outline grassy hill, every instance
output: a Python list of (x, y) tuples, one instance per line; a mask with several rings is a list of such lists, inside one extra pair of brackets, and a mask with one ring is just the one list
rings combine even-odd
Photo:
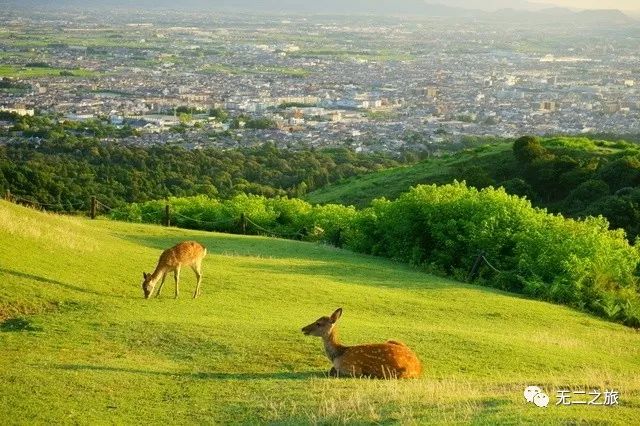
[[(115, 222), (53, 216), (0, 201), (0, 420), (6, 424), (43, 423), (199, 423), (240, 422), (303, 423), (376, 422), (571, 423), (634, 424), (640, 409), (640, 335), (637, 331), (559, 306), (430, 276), (399, 264), (318, 245), (267, 238), (235, 236)], [(318, 339), (303, 336), (299, 328), (340, 306), (344, 308), (340, 331), (346, 345), (399, 338), (415, 349), (426, 367), (422, 379), (410, 381), (389, 381), (326, 378), (329, 365)], [(190, 271), (183, 272), (181, 299), (173, 300), (171, 282), (162, 299), (143, 300), (140, 286), (142, 270), (151, 271), (161, 250), (183, 239), (196, 239), (209, 247), (204, 264), (203, 297), (193, 300), (188, 296), (196, 281)], [(554, 406), (558, 389), (594, 390), (617, 389), (620, 393), (620, 406)], [(525, 385), (541, 385), (552, 399), (546, 410), (524, 402), (522, 394)]]
[[(507, 191), (519, 195), (525, 195), (537, 205), (570, 215), (601, 214), (611, 219), (613, 212), (601, 206), (592, 211), (582, 211), (583, 205), (576, 209), (576, 199), (569, 194), (590, 179), (604, 179), (609, 186), (602, 196), (613, 194), (623, 187), (637, 187), (639, 183), (637, 164), (640, 154), (639, 145), (622, 141), (607, 141), (576, 137), (539, 138), (540, 147), (546, 152), (535, 165), (519, 163), (514, 156), (512, 142), (505, 142), (482, 146), (439, 158), (429, 159), (411, 166), (399, 167), (348, 178), (309, 193), (306, 198), (311, 203), (323, 204), (328, 203), (351, 204), (357, 206), (367, 206), (372, 199), (383, 197), (394, 199), (414, 185), (428, 183), (442, 184), (464, 179), (470, 186), (481, 187), (501, 185), (515, 178), (527, 181), (528, 190), (506, 184)], [(632, 159), (630, 164), (619, 164), (615, 161), (624, 158)], [(585, 199), (585, 204), (592, 203), (598, 199), (593, 197)], [(626, 223), (616, 223), (617, 226), (629, 229)], [(607, 172), (607, 164), (616, 170)]]
[(359, 206), (365, 206), (373, 199), (383, 197), (393, 199), (405, 192), (411, 187), (419, 184), (430, 183), (440, 184), (452, 182), (456, 178), (461, 179), (461, 172), (472, 167), (477, 168), (488, 167), (497, 162), (506, 167), (515, 167), (515, 162), (511, 151), (512, 143), (501, 143), (493, 145), (489, 145), (438, 158), (429, 159), (410, 166), (403, 166), (384, 170), (346, 179), (311, 192), (305, 197), (309, 202), (317, 204), (335, 203)]

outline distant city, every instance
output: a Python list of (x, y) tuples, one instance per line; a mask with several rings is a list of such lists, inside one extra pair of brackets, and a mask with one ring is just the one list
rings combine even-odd
[[(535, 22), (527, 22), (526, 15), (502, 12), (481, 18), (456, 16), (402, 18), (398, 17), (287, 15), (142, 11), (86, 12), (22, 10), (13, 7), (0, 13), (0, 110), (28, 115), (42, 114), (72, 121), (97, 120), (136, 131), (123, 142), (137, 145), (180, 144), (193, 149), (208, 146), (226, 148), (258, 145), (268, 141), (285, 148), (347, 146), (361, 152), (411, 150), (429, 150), (429, 146), (476, 137), (513, 137), (525, 134), (640, 134), (640, 23), (617, 12), (585, 17), (536, 14)], [(4, 132), (0, 144), (20, 139), (18, 132)], [(9, 122), (0, 120), (0, 128), (9, 129)]]

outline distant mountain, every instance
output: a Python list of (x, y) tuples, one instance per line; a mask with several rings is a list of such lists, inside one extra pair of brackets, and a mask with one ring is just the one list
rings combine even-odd
[(487, 0), (480, 2), (476, 0), (371, 0), (324, 0), (319, 2), (313, 1), (291, 0), (183, 0), (179, 2), (172, 0), (141, 0), (135, 1), (119, 0), (0, 0), (0, 7), (7, 6), (25, 9), (60, 9), (64, 8), (87, 9), (107, 9), (121, 8), (143, 10), (159, 9), (224, 11), (287, 14), (346, 15), (375, 15), (388, 16), (393, 15), (447, 17), (462, 17), (508, 19), (534, 23), (575, 21), (584, 24), (628, 24), (637, 21), (617, 10), (593, 10), (577, 12), (561, 8), (552, 8), (540, 9), (540, 5), (526, 0)]
[(320, 2), (295, 0), (185, 0), (178, 2), (171, 0), (140, 0), (136, 1), (118, 0), (60, 0), (56, 1), (48, 0), (0, 0), (0, 6), (4, 4), (10, 4), (17, 7), (75, 8), (100, 9), (106, 8), (153, 9), (163, 8), (179, 10), (188, 10), (192, 9), (201, 10), (250, 12), (291, 13), (334, 14), (379, 14), (383, 15), (394, 14), (402, 15), (413, 14), (444, 14), (448, 15), (460, 13), (460, 9), (441, 4), (428, 4), (423, 0), (324, 0)]
[(551, 7), (551, 5), (537, 2), (535, 3), (525, 0), (430, 0), (431, 3), (438, 4), (443, 4), (452, 7), (467, 9), (476, 9), (486, 11), (496, 11), (502, 9), (531, 10), (538, 10)]
[(637, 23), (636, 20), (618, 10), (587, 10), (576, 12), (566, 8), (555, 7), (534, 11), (528, 11), (512, 9), (502, 9), (492, 13), (492, 17), (502, 20), (516, 21), (526, 23), (569, 23), (581, 25), (628, 25)]
[(605, 21), (612, 23), (625, 24), (637, 23), (637, 20), (627, 15), (619, 10), (610, 9), (608, 10), (585, 10), (577, 13), (578, 16), (582, 21), (587, 22), (596, 23), (600, 22)]

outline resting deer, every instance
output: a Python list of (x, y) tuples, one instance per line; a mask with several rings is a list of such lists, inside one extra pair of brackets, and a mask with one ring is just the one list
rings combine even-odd
[(173, 247), (166, 250), (160, 256), (158, 263), (154, 272), (149, 274), (143, 272), (144, 280), (142, 284), (145, 298), (147, 299), (151, 296), (158, 281), (161, 280), (156, 296), (159, 296), (166, 277), (167, 273), (174, 271), (175, 286), (175, 298), (179, 297), (179, 291), (178, 286), (180, 275), (180, 271), (183, 266), (190, 266), (196, 274), (197, 280), (196, 289), (193, 296), (195, 299), (199, 294), (202, 276), (201, 267), (202, 261), (207, 252), (206, 248), (197, 242), (191, 241), (186, 241), (178, 244)]
[(350, 346), (343, 346), (338, 341), (335, 323), (340, 317), (342, 313), (342, 308), (338, 308), (330, 317), (322, 317), (306, 327), (302, 328), (302, 332), (306, 335), (322, 337), (326, 353), (333, 365), (329, 373), (332, 376), (342, 376), (384, 378), (415, 378), (421, 376), (421, 364), (414, 352), (402, 343), (395, 341), (389, 341), (385, 343)]

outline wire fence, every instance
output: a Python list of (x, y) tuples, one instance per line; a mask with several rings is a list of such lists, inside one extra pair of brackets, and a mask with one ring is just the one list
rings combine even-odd
[[(302, 227), (295, 231), (290, 232), (274, 229), (270, 229), (243, 213), (238, 217), (232, 217), (215, 220), (205, 220), (200, 217), (191, 216), (178, 211), (167, 202), (164, 209), (153, 211), (145, 211), (133, 214), (121, 211), (123, 220), (138, 221), (144, 223), (163, 224), (167, 226), (175, 225), (189, 228), (188, 224), (195, 224), (199, 228), (212, 231), (264, 235), (286, 239), (296, 239), (301, 240), (308, 236), (307, 227)], [(84, 202), (75, 202), (67, 201), (55, 203), (46, 203), (24, 196), (12, 194), (7, 191), (5, 198), (9, 201), (41, 210), (50, 209), (58, 211), (73, 210), (74, 213), (85, 211), (92, 220), (102, 214), (108, 214), (112, 215), (120, 210), (105, 203), (96, 197), (91, 197), (88, 204)]]
[(265, 228), (251, 220), (249, 217), (246, 217), (247, 222), (257, 229), (267, 233), (273, 236), (287, 239), (300, 238), (304, 237), (306, 234), (304, 231), (304, 227), (295, 232), (289, 233), (284, 233), (271, 230)]
[(26, 198), (29, 196), (21, 196), (13, 194), (8, 193), (5, 197), (6, 201), (11, 201), (15, 203), (32, 207), (37, 208), (40, 210), (51, 210), (62, 211), (70, 208), (73, 210), (78, 211), (82, 210), (86, 208), (86, 204), (82, 202), (63, 201), (52, 203), (47, 203), (36, 200), (32, 198)]
[[(229, 218), (212, 221), (186, 215), (174, 209), (167, 202), (165, 209), (152, 212), (139, 212), (140, 222), (157, 224), (162, 223), (167, 226), (186, 221), (197, 224), (201, 227), (205, 227), (212, 231), (225, 232), (233, 231), (228, 227), (236, 225), (236, 231), (246, 234), (252, 229), (258, 234), (262, 233), (274, 237), (288, 239), (302, 239), (308, 235), (306, 227), (301, 228), (294, 232), (284, 232), (264, 227), (243, 213), (237, 218)], [(7, 191), (6, 200), (43, 210), (47, 207), (62, 210), (64, 205), (78, 211), (87, 210), (87, 204), (83, 202), (74, 202), (45, 203), (21, 196), (11, 194)], [(504, 271), (499, 269), (488, 260), (485, 251), (480, 251), (477, 256), (467, 278), (468, 283), (472, 281), (479, 275), (481, 266), (485, 265), (498, 274), (510, 273), (516, 271)], [(100, 201), (97, 197), (92, 197), (90, 205), (89, 216), (95, 218), (99, 212), (112, 213), (118, 210)]]
[(99, 206), (101, 206), (101, 207), (109, 212), (113, 211), (114, 209), (111, 207), (105, 204), (98, 200), (96, 200)]
[[(473, 281), (479, 274), (480, 268), (483, 264), (487, 266), (494, 272), (498, 274), (508, 274), (515, 273), (519, 270), (516, 269), (512, 270), (503, 270), (499, 269), (492, 264), (487, 258), (486, 252), (482, 251), (479, 252), (473, 265), (467, 277), (467, 282)], [(536, 274), (529, 267), (525, 266), (525, 269), (529, 270), (533, 276)]]
[(203, 220), (196, 218), (187, 216), (175, 211), (171, 213), (175, 216), (201, 224), (211, 226), (218, 226), (222, 224), (232, 224), (237, 221), (232, 218), (227, 219), (223, 219), (216, 221), (209, 221)]

